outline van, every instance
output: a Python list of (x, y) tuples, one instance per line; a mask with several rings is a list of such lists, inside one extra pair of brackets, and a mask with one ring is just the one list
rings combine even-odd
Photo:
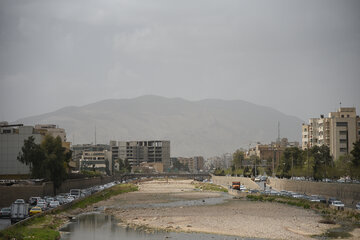
[(70, 192), (70, 196), (74, 197), (76, 199), (81, 197), (81, 190), (79, 189), (71, 189)]

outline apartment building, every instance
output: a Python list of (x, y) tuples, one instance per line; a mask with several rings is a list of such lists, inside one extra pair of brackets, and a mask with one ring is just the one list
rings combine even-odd
[(189, 166), (188, 167), (190, 172), (193, 173), (197, 173), (202, 170), (204, 170), (204, 158), (201, 156), (197, 156), (190, 158), (178, 157), (177, 159), (181, 164)]
[(103, 151), (105, 150), (110, 151), (110, 146), (106, 144), (95, 144), (97, 145), (91, 144), (77, 144), (71, 146), (72, 154), (72, 160), (75, 164), (76, 165), (76, 169), (80, 169), (80, 160), (82, 157), (84, 151)]
[(152, 140), (150, 141), (122, 141), (116, 142), (112, 141), (110, 142), (111, 148), (112, 153), (113, 151), (113, 158), (119, 158), (123, 160), (128, 160), (131, 166), (140, 166), (140, 164), (144, 162), (149, 163), (163, 163), (163, 170), (166, 171), (170, 168), (170, 141), (156, 140)]
[(97, 171), (101, 172), (105, 174), (109, 172), (111, 174), (112, 165), (111, 156), (111, 152), (106, 150), (100, 151), (94, 151), (84, 150), (82, 154), (80, 161), (80, 171), (85, 171), (83, 170), (90, 171)]
[(43, 128), (39, 126), (46, 126), (44, 125), (35, 125), (38, 127), (29, 126), (25, 126), (22, 124), (16, 124), (10, 125), (6, 122), (1, 122), (0, 125), (0, 175), (8, 175), (29, 174), (30, 170), (28, 166), (18, 161), (17, 158), (24, 144), (24, 140), (26, 140), (32, 136), (36, 144), (40, 144), (46, 134), (49, 134), (55, 137), (60, 136), (62, 139), (62, 145), (69, 149), (70, 143), (66, 142), (66, 134), (64, 129), (59, 129), (54, 125), (45, 125), (49, 127)]
[(324, 145), (329, 146), (331, 155), (336, 159), (342, 155), (349, 154), (353, 148), (353, 144), (360, 139), (360, 118), (356, 114), (356, 109), (353, 107), (343, 107), (334, 112), (330, 112), (327, 118), (323, 116), (325, 115), (320, 115), (320, 118), (313, 118), (309, 119), (309, 124), (302, 124), (302, 148), (305, 149), (310, 148), (314, 146), (319, 146)]

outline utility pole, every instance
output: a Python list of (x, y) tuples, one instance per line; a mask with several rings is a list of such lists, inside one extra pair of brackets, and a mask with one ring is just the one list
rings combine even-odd
[(96, 123), (95, 125), (95, 129), (94, 133), (95, 137), (95, 147), (96, 145)]
[(292, 154), (292, 166), (291, 170), (292, 180), (293, 178), (293, 164), (294, 160), (293, 153)]

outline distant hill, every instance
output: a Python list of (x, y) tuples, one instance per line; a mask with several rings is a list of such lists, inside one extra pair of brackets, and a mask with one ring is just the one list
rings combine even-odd
[(55, 124), (66, 130), (68, 141), (77, 143), (89, 143), (94, 142), (94, 130), (96, 124), (97, 143), (109, 143), (109, 140), (148, 140), (155, 139), (171, 141), (171, 156), (189, 156), (202, 155), (207, 157), (233, 151), (241, 147), (248, 147), (250, 142), (253, 146), (257, 141), (265, 143), (275, 140), (277, 136), (277, 126), (279, 120), (281, 125), (281, 136), (286, 137), (291, 141), (295, 140), (300, 141), (302, 120), (296, 117), (286, 115), (274, 109), (239, 100), (225, 100), (209, 99), (198, 101), (189, 101), (179, 98), (167, 98), (155, 96), (143, 96), (132, 99), (110, 99), (79, 107), (66, 107), (50, 113), (21, 119), (15, 122), (27, 124), (43, 124), (48, 123)]

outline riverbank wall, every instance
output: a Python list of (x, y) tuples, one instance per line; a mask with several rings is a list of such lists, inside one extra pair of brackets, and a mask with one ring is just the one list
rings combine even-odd
[(352, 206), (356, 204), (356, 203), (360, 201), (360, 184), (346, 183), (335, 183), (317, 182), (303, 181), (299, 181), (284, 179), (269, 178), (269, 185), (274, 189), (279, 191), (283, 190), (304, 193), (308, 195), (320, 195), (328, 198), (330, 197), (334, 197), (342, 201), (348, 206)]
[[(52, 196), (54, 192), (52, 182), (46, 182), (38, 184), (15, 184), (11, 186), (0, 186), (0, 207), (5, 207), (9, 206), (17, 199), (23, 199), (26, 201), (28, 201), (30, 197), (37, 197)], [(70, 189), (81, 189), (86, 188), (97, 185), (102, 185), (114, 181), (114, 178), (109, 176), (102, 176), (104, 177), (99, 177), (80, 179), (69, 179), (63, 182), (61, 186), (57, 191), (57, 193), (66, 193), (70, 191)]]
[[(281, 191), (281, 190), (292, 191), (300, 193), (304, 193), (308, 195), (319, 195), (323, 196), (327, 198), (334, 197), (344, 202), (348, 206), (355, 206), (357, 202), (360, 202), (360, 184), (346, 183), (333, 183), (319, 182), (303, 181), (299, 181), (284, 179), (268, 178), (267, 184), (273, 188), (274, 190)], [(260, 187), (253, 181), (249, 178), (241, 177), (217, 176), (212, 176), (213, 183), (229, 187), (233, 181), (239, 181), (248, 188), (253, 189), (260, 189)]]

